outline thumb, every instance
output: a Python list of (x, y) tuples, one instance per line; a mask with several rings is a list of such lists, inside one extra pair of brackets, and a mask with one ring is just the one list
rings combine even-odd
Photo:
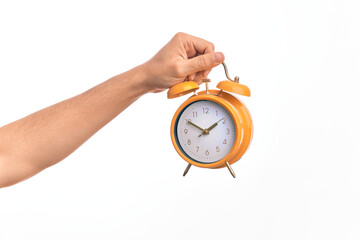
[(223, 54), (224, 53), (218, 52), (214, 53), (209, 53), (205, 54), (189, 59), (184, 62), (184, 71), (185, 69), (187, 75), (198, 72), (206, 70), (209, 70), (214, 67), (220, 64), (224, 61), (225, 58)]

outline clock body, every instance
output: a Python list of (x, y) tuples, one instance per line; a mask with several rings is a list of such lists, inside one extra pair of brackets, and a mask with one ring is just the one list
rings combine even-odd
[(250, 144), (253, 132), (253, 126), (251, 117), (249, 112), (245, 105), (238, 99), (232, 95), (223, 91), (211, 90), (207, 93), (204, 91), (192, 96), (183, 103), (178, 109), (174, 115), (171, 125), (171, 136), (172, 142), (178, 154), (186, 161), (192, 165), (205, 168), (221, 168), (226, 166), (226, 163), (231, 164), (239, 160), (246, 151)]

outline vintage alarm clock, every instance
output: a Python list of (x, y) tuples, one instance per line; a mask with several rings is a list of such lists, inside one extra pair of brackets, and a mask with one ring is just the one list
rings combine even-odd
[(170, 88), (167, 94), (169, 99), (179, 97), (192, 92), (194, 94), (180, 106), (174, 115), (171, 125), (171, 140), (177, 152), (188, 164), (184, 172), (183, 176), (185, 176), (192, 165), (200, 167), (213, 169), (227, 167), (234, 178), (236, 177), (231, 165), (241, 158), (248, 148), (252, 139), (253, 127), (251, 116), (245, 105), (237, 98), (232, 94), (238, 94), (244, 96), (250, 96), (250, 91), (248, 87), (239, 83), (239, 77), (235, 77), (233, 81), (229, 76), (227, 68), (225, 63), (222, 63), (228, 80), (219, 82), (217, 86), (218, 90), (208, 90), (208, 84), (211, 79), (203, 79), (207, 90), (196, 93), (199, 87), (194, 81), (185, 81)]

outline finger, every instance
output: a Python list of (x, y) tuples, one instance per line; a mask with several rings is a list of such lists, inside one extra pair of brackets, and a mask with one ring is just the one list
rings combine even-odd
[(194, 74), (190, 74), (188, 78), (189, 81), (193, 81), (196, 75), (195, 72)]
[(189, 58), (194, 55), (199, 54), (214, 53), (215, 48), (213, 43), (212, 43), (201, 38), (200, 38), (186, 34), (184, 36), (183, 34), (184, 44), (185, 42), (184, 46)]
[(207, 70), (211, 70), (214, 67), (220, 64), (224, 61), (224, 55), (220, 52), (218, 52), (213, 54), (211, 53), (204, 54), (187, 60), (184, 60), (183, 65), (183, 70), (186, 75), (195, 73)]
[(212, 71), (210, 70), (205, 70), (207, 71), (202, 71), (202, 74), (204, 78), (207, 78), (208, 74)]
[(194, 81), (199, 85), (203, 83), (203, 81), (202, 81), (204, 78), (201, 72), (197, 73), (196, 74), (196, 75), (193, 81)]

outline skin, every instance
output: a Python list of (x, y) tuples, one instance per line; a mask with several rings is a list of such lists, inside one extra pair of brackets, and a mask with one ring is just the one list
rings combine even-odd
[(155, 56), (145, 63), (119, 75), (113, 77), (82, 93), (29, 115), (0, 128), (0, 187), (10, 186), (24, 180), (61, 161), (72, 153), (94, 134), (140, 97), (146, 93), (163, 91), (174, 85), (182, 82), (189, 75), (189, 79), (201, 84), (201, 80), (207, 76), (211, 69), (224, 61), (224, 56), (221, 52), (215, 53), (213, 44), (205, 40), (183, 33), (177, 33)]

